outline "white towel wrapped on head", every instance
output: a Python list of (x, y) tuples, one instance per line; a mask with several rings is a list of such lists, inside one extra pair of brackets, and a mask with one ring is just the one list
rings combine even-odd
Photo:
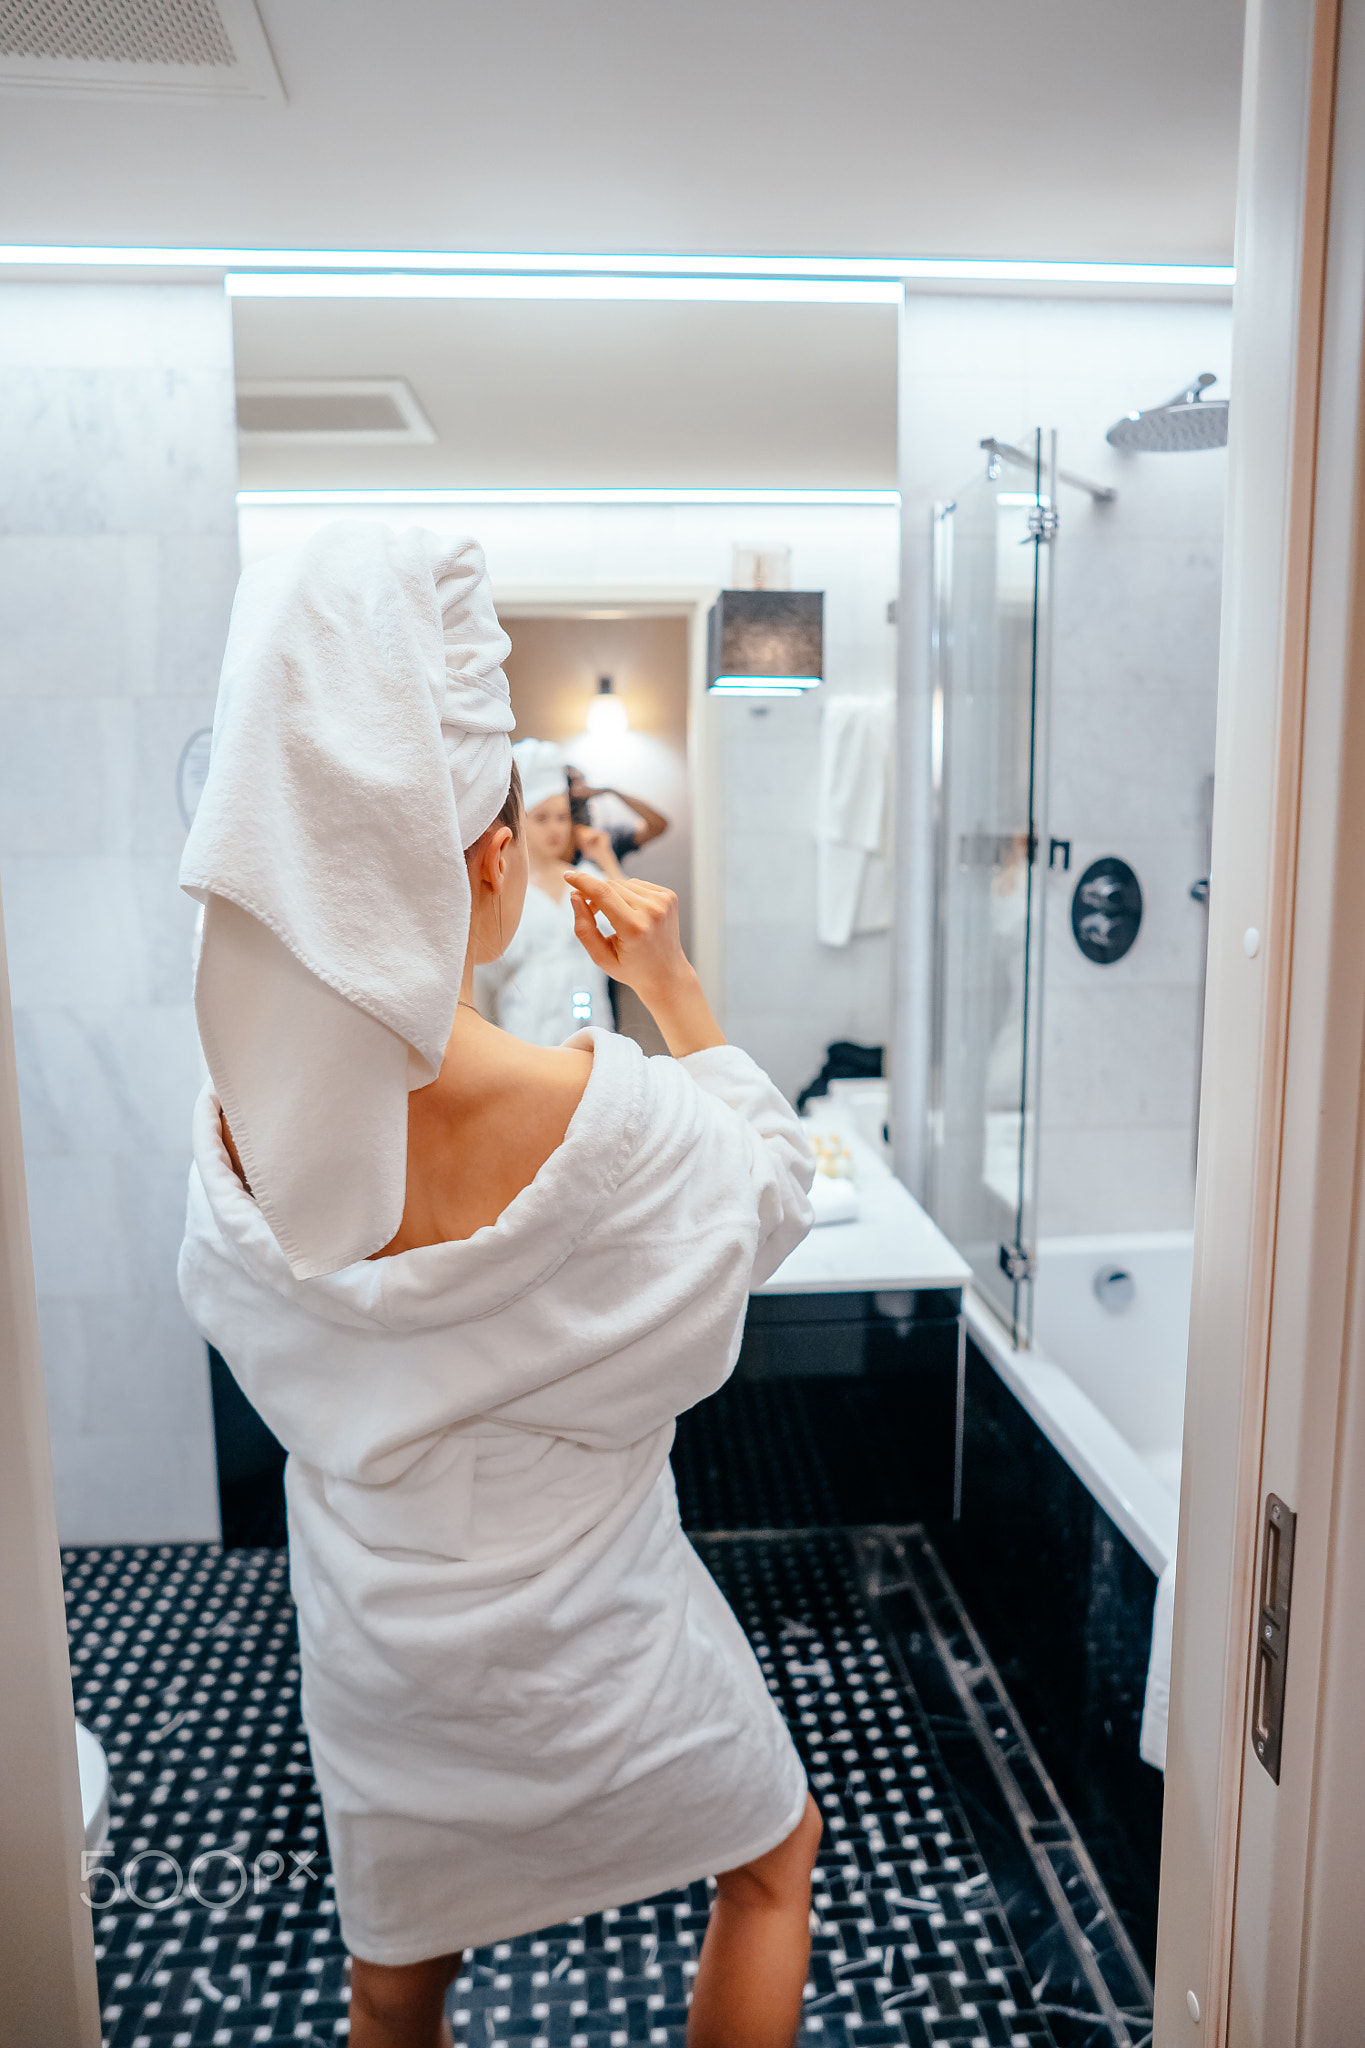
[(235, 600), (216, 711), (210, 770), (181, 862), (180, 885), (207, 906), (195, 1001), (204, 1053), (254, 1198), (298, 1279), (333, 1272), (378, 1250), (399, 1228), (405, 1192), (408, 1090), (436, 1079), (454, 1018), (468, 937), (470, 898), (463, 851), (489, 827), (507, 797), (513, 720), (502, 663), (511, 645), (498, 624), (478, 543), (363, 522), (338, 522), (244, 573)]
[(530, 737), (518, 740), (512, 751), (519, 770), (525, 807), (529, 812), (551, 798), (568, 795), (568, 772), (562, 748), (550, 741)]

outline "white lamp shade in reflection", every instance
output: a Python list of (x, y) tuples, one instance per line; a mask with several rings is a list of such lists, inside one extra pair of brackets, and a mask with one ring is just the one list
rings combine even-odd
[(615, 737), (626, 733), (630, 727), (627, 709), (620, 699), (613, 694), (603, 693), (594, 698), (587, 712), (586, 727), (589, 734), (597, 738)]

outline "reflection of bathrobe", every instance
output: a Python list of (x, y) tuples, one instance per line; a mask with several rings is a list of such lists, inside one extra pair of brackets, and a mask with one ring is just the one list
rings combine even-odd
[[(574, 932), (573, 893), (567, 889), (558, 903), (533, 883), (528, 886), (521, 922), (501, 959), (475, 970), (476, 996), (480, 1008), (506, 1031), (521, 1039), (546, 1046), (557, 1046), (585, 1024), (614, 1029), (607, 976), (592, 961)], [(585, 861), (584, 872), (597, 875), (601, 871)]]
[(810, 1155), (792, 1110), (747, 1056), (732, 1047), (648, 1060), (628, 1038), (591, 1033), (593, 1072), (563, 1144), (494, 1225), (470, 1237), (298, 1282), (225, 1156), (213, 1094), (200, 1096), (180, 1284), (189, 1311), (286, 1447), (292, 1583), (298, 1607), (304, 1702), (346, 1939), (364, 1959), (397, 1965), (563, 1921), (738, 1865), (786, 1838), (807, 1796), (800, 1764), (737, 1622), (681, 1532), (668, 1458), (675, 1415), (722, 1385), (735, 1362), (749, 1286), (768, 1277), (809, 1228)]

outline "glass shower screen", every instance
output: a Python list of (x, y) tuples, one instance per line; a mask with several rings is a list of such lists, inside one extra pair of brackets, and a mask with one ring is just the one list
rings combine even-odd
[(930, 1205), (937, 1221), (971, 1263), (978, 1286), (1005, 1318), (1017, 1343), (1028, 1343), (1031, 1330), (1037, 1170), (1036, 1142), (1043, 914), (1051, 577), (1056, 437), (1037, 430), (1019, 444), (1033, 457), (1032, 470), (1005, 471), (993, 460), (986, 476), (934, 510), (933, 675), (933, 765), (936, 928), (930, 1102)]

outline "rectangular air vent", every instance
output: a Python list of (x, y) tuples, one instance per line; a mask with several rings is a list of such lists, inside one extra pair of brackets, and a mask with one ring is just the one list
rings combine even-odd
[(437, 439), (407, 381), (400, 378), (243, 380), (237, 386), (238, 437), (247, 444), (431, 444)]
[(254, 0), (0, 0), (0, 90), (32, 89), (45, 92), (108, 93), (137, 97), (165, 94), (238, 98), (280, 97), (280, 85)]

